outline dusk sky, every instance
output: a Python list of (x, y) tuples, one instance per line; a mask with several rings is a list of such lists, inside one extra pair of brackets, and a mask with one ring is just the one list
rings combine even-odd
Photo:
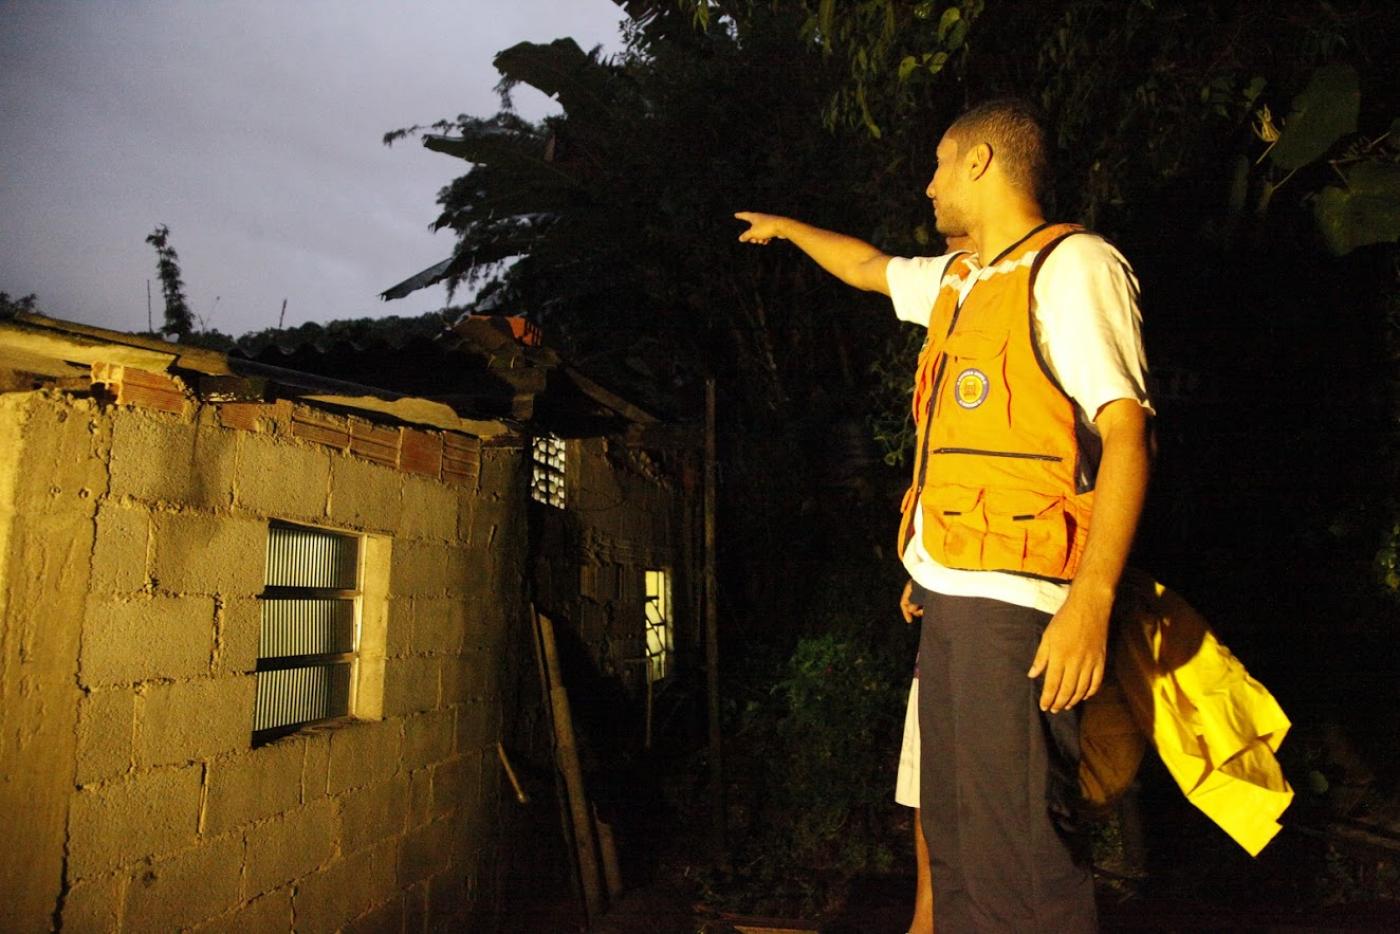
[[(160, 223), (169, 225), (192, 309), (211, 327), (233, 335), (276, 325), (284, 298), (287, 324), (369, 316), (416, 315), (443, 306), (447, 294), (441, 285), (386, 304), (377, 293), (451, 254), (452, 235), (431, 233), (437, 190), (468, 168), (462, 161), (426, 151), (414, 138), (382, 146), (384, 132), (459, 115), (488, 116), (496, 111), (494, 53), (517, 42), (572, 37), (584, 48), (618, 49), (621, 9), (608, 0), (421, 0), (409, 3), (332, 0), (195, 2), (191, 0), (0, 0), (0, 289), (15, 297), (36, 292), (41, 310), (53, 316), (121, 330), (142, 330), (147, 324), (147, 279), (158, 327), (163, 308), (154, 251), (144, 238)], [(522, 88), (514, 94), (517, 111), (534, 120), (558, 108), (542, 95)]]

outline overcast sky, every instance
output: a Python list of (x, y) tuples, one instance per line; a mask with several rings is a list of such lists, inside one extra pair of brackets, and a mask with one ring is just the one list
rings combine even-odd
[[(275, 325), (285, 297), (287, 324), (390, 314), (415, 315), (443, 306), (446, 291), (439, 286), (395, 302), (379, 302), (376, 293), (451, 254), (451, 233), (431, 234), (437, 190), (466, 169), (466, 163), (424, 150), (416, 139), (382, 146), (384, 132), (463, 113), (484, 117), (496, 112), (494, 53), (517, 42), (572, 37), (584, 48), (618, 49), (621, 9), (608, 0), (295, 0), (0, 0), (0, 289), (16, 296), (37, 292), (40, 308), (54, 316), (126, 331), (146, 328), (148, 279), (158, 326), (162, 308), (153, 248), (144, 239), (160, 223), (169, 225), (193, 310), (211, 327), (233, 335)], [(513, 94), (517, 109), (533, 120), (557, 109), (539, 93), (520, 89)]]

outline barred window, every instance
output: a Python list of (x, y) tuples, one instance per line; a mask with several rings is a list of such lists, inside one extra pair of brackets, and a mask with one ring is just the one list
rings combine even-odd
[(648, 680), (655, 682), (670, 674), (673, 645), (673, 628), (670, 572), (663, 569), (649, 569), (644, 572), (644, 602), (647, 668)]
[(274, 521), (269, 525), (265, 585), (261, 598), (261, 631), (257, 663), (253, 742), (255, 746), (314, 723), (348, 716), (352, 712), (359, 639), (361, 603), (361, 537)]
[(531, 493), (533, 500), (561, 509), (565, 506), (566, 445), (564, 440), (553, 434), (534, 437), (532, 444), (532, 462)]

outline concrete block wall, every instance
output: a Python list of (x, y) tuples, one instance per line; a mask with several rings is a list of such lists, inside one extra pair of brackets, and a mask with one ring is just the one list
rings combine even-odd
[[(476, 485), (464, 486), (416, 476), (289, 436), (274, 419), (242, 419), (240, 428), (226, 427), (212, 405), (182, 416), (31, 392), (0, 397), (0, 438), (29, 427), (19, 476), (41, 470), (46, 479), (8, 490), (31, 524), (29, 503), (63, 503), (63, 540), (74, 554), (59, 562), (33, 537), (0, 520), (6, 580), (34, 579), (35, 594), (13, 591), (1, 617), (5, 647), (31, 629), (51, 630), (56, 661), (36, 710), (4, 709), (5, 732), (54, 733), (44, 772), (27, 783), (49, 788), (55, 817), (17, 848), (45, 856), (26, 879), (49, 898), (47, 913), (29, 915), (72, 931), (225, 930), (418, 930), (479, 915), (492, 901), (489, 868), (504, 846), (497, 742), (502, 735), (503, 685), (515, 684), (522, 659), (507, 654), (509, 628), (523, 625), (525, 488), (519, 448), (487, 448)], [(251, 748), (257, 646), (268, 520), (276, 518), (381, 536), (389, 542), (381, 719), (330, 725)]]

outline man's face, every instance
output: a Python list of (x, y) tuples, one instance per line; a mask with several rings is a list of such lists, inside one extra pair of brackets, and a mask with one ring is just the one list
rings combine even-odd
[(946, 237), (966, 236), (968, 229), (964, 192), (965, 188), (959, 166), (959, 143), (949, 135), (945, 134), (937, 146), (935, 171), (926, 189), (926, 194), (931, 200), (935, 216), (935, 225), (938, 232)]

